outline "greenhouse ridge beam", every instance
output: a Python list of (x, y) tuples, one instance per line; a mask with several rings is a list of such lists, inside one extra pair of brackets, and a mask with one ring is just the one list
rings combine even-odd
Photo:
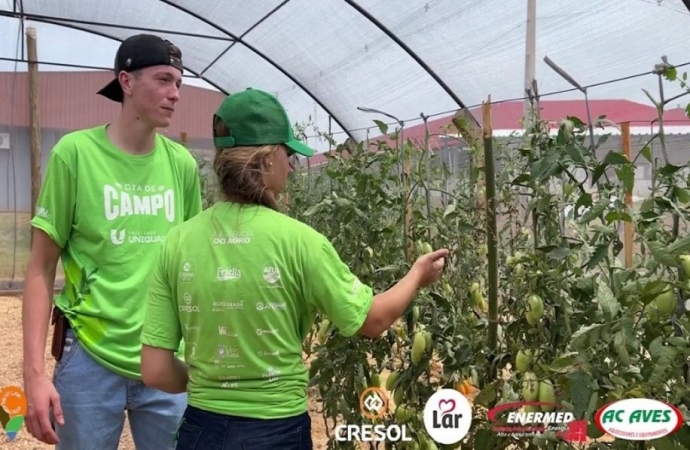
[[(7, 11), (0, 11), (0, 16), (4, 16), (23, 19), (23, 18), (60, 26), (70, 26), (74, 24), (100, 26), (113, 28), (147, 32), (161, 34), (169, 34), (204, 39), (233, 42), (233, 39), (228, 37), (213, 36), (187, 32), (158, 29), (121, 25), (116, 25), (108, 23), (65, 18), (63, 17), (53, 17), (34, 14), (19, 13)], [(72, 28), (83, 30), (83, 29), (74, 27)]]
[[(112, 67), (93, 66), (87, 65), (54, 62), (41, 60), (34, 61), (39, 65), (45, 65), (59, 67), (63, 67), (94, 70), (111, 72), (113, 70)], [(18, 58), (0, 57), (0, 61), (23, 63), (27, 63), (32, 62), (25, 58)], [(187, 78), (200, 79), (199, 75), (193, 74), (182, 74), (183, 78)], [(82, 32), (84, 30), (78, 29)]]
[(25, 34), (25, 28), (24, 13), (23, 0), (16, 0), (15, 7), (18, 3), (19, 7), (20, 29), (21, 34), (18, 39), (21, 41), (21, 57), (25, 59), (25, 42), (23, 38)]
[[(343, 0), (371, 22), (398, 45), (424, 69), (441, 87), (455, 102), (461, 109), (465, 109), (466, 107), (460, 99), (446, 83), (436, 74), (434, 70), (429, 67), (423, 59), (419, 57), (416, 53), (383, 24), (353, 0)], [(475, 117), (470, 114), (473, 118)]]
[[(249, 33), (266, 20), (291, 0), (285, 0), (282, 2), (260, 19), (241, 35), (239, 37), (240, 41)], [(230, 50), (237, 42), (237, 40), (233, 40), (233, 42), (200, 72), (200, 75), (204, 75), (208, 69), (212, 66)]]
[[(270, 58), (254, 47), (229, 31), (205, 18), (191, 11), (184, 7), (171, 3), (167, 0), (160, 0), (160, 1), (193, 17), (219, 30), (243, 45), (270, 64), (286, 76), (312, 98), (336, 122), (350, 138), (357, 141), (348, 129), (317, 97), (298, 80), (292, 75)], [(225, 93), (228, 93), (223, 89), (219, 88)]]
[[(92, 30), (74, 25), (60, 22), (54, 23), (49, 20), (35, 20), (38, 22), (42, 22), (49, 23), (69, 28), (99, 36), (116, 41), (121, 42), (121, 40), (117, 38), (99, 31)], [(200, 79), (208, 83), (212, 86), (217, 89), (221, 92), (227, 95), (226, 91), (212, 81), (206, 78), (201, 76), (195, 71), (185, 66), (186, 71), (187, 70), (195, 76), (195, 78)], [(49, 64), (48, 62), (43, 64)], [(112, 68), (107, 70), (113, 70)], [(24, 59), (24, 56), (21, 58)]]

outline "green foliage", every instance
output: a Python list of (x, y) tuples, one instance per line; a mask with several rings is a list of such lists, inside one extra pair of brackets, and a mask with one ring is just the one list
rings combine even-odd
[[(463, 448), (568, 448), (553, 435), (530, 439), (499, 436), (487, 418), (487, 408), (521, 399), (523, 374), (514, 369), (517, 351), (529, 349), (534, 356), (529, 370), (540, 380), (549, 380), (555, 387), (557, 403), (592, 424), (595, 412), (611, 400), (640, 397), (659, 399), (678, 406), (687, 417), (690, 392), (686, 381), (690, 323), (684, 306), (690, 287), (685, 280), (680, 257), (690, 253), (690, 237), (681, 235), (680, 224), (690, 219), (690, 178), (687, 166), (654, 159), (649, 144), (630, 160), (615, 150), (601, 155), (606, 135), (593, 142), (586, 125), (577, 117), (563, 118), (554, 134), (545, 122), (538, 122), (525, 132), (518, 146), (495, 142), (497, 210), (499, 216), (498, 345), (494, 350), (486, 345), (489, 325), (484, 305), (487, 294), (486, 210), (476, 206), (483, 203), (484, 190), (476, 188), (484, 167), (469, 163), (451, 173), (445, 164), (408, 141), (400, 150), (380, 141), (376, 153), (358, 146), (338, 147), (319, 168), (301, 168), (291, 175), (285, 200), (286, 211), (330, 238), (342, 259), (361, 280), (380, 292), (390, 287), (406, 273), (416, 257), (415, 244), (428, 241), (434, 249), (444, 247), (451, 250), (442, 282), (421, 291), (400, 320), (379, 339), (344, 338), (326, 318), (319, 318), (303, 350), (312, 358), (309, 375), (322, 403), (324, 418), (358, 424), (368, 422), (359, 411), (359, 396), (377, 374), (399, 373), (388, 394), (414, 412), (410, 424), (415, 436), (428, 439), (419, 418), (428, 397), (440, 387), (455, 387), (458, 381), (470, 379), (479, 391), (473, 401), (476, 416)], [(643, 203), (630, 208), (624, 200), (632, 191), (638, 164), (644, 160), (652, 164), (653, 190)], [(624, 267), (622, 229), (626, 222), (634, 228), (636, 250), (631, 267)], [(430, 332), (431, 347), (415, 365), (411, 357), (412, 342), (416, 332)], [(658, 448), (690, 448), (690, 433), (680, 432), (652, 443)], [(676, 313), (664, 314), (658, 296), (670, 286), (677, 297)], [(543, 301), (543, 316), (533, 316), (527, 299), (535, 294)], [(483, 149), (471, 145), (461, 152), (473, 162)], [(619, 441), (589, 448), (631, 448), (631, 442)], [(331, 427), (329, 448), (354, 448), (352, 443), (335, 442)], [(668, 70), (663, 77), (685, 81), (687, 77)], [(481, 295), (475, 299), (470, 288), (476, 282)], [(397, 423), (393, 412), (380, 422)], [(411, 160), (409, 173), (404, 175), (404, 160)]]

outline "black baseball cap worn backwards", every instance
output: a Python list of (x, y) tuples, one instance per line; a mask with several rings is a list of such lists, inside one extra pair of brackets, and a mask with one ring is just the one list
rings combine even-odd
[(124, 95), (117, 76), (121, 71), (130, 72), (148, 67), (160, 65), (170, 65), (184, 73), (181, 50), (169, 41), (155, 35), (147, 34), (139, 34), (130, 37), (123, 41), (116, 54), (114, 67), (115, 79), (97, 93), (116, 102), (123, 102)]
[[(214, 116), (213, 136), (216, 149), (220, 150), (240, 146), (285, 145), (292, 152), (308, 157), (313, 156), (315, 151), (295, 138), (288, 116), (283, 106), (274, 95), (257, 89), (247, 88), (246, 90), (227, 96), (218, 108)], [(217, 125), (220, 121), (228, 134), (218, 135), (217, 130)]]

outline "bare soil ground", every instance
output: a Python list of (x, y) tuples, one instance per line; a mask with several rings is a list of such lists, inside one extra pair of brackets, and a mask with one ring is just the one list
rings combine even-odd
[[(22, 386), (22, 347), (21, 324), (21, 299), (16, 297), (0, 297), (0, 355), (2, 355), (2, 362), (0, 366), (0, 387), (11, 385)], [(14, 441), (10, 442), (3, 431), (0, 431), (0, 449), (15, 450), (41, 450), (54, 449), (54, 447), (40, 442), (31, 436), (24, 426)], [(328, 438), (322, 417), (318, 412), (320, 408), (314, 396), (310, 394), (310, 413), (312, 417), (312, 434), (315, 450), (325, 450)], [(135, 450), (127, 422), (121, 439), (119, 450)], [(48, 373), (52, 374), (54, 363), (48, 342), (46, 353), (46, 369)], [(49, 341), (52, 334), (52, 328), (49, 332)]]
[[(22, 386), (22, 347), (21, 324), (21, 298), (15, 297), (0, 297), (0, 352), (2, 359), (2, 364), (0, 364), (0, 387), (11, 385)], [(312, 437), (315, 450), (325, 450), (329, 437), (328, 432), (321, 412), (321, 406), (314, 388), (310, 390), (309, 407), (312, 422)], [(39, 442), (30, 435), (24, 426), (14, 441), (10, 442), (2, 431), (0, 434), (0, 449), (15, 450), (42, 450), (53, 449), (54, 447)], [(128, 425), (126, 424), (120, 443), (119, 450), (135, 450)], [(47, 345), (46, 354), (46, 369), (48, 373), (52, 373), (54, 362)], [(439, 378), (442, 372), (442, 365), (438, 362), (432, 362), (432, 378)], [(381, 375), (383, 384), (390, 372), (384, 371)], [(610, 436), (606, 436), (599, 441), (611, 441)], [(329, 428), (333, 429), (333, 424), (329, 422)], [(390, 408), (394, 407), (392, 398)], [(52, 335), (51, 329), (48, 336)], [(509, 376), (506, 372), (505, 376)]]

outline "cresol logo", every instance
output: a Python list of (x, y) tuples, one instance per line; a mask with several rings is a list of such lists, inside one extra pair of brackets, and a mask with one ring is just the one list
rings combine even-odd
[(680, 410), (674, 406), (659, 400), (640, 398), (614, 401), (601, 408), (595, 416), (595, 423), (601, 431), (622, 440), (646, 441), (661, 438), (669, 435), (679, 430), (683, 424), (683, 416)]

